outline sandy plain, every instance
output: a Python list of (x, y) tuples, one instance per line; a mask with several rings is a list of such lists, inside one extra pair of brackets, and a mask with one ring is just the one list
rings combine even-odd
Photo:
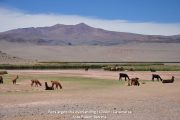
[[(0, 85), (0, 119), (5, 120), (51, 120), (49, 119), (58, 120), (77, 120), (81, 119), (90, 120), (132, 120), (177, 120), (180, 116), (180, 72), (175, 71), (167, 72), (163, 72), (159, 71), (156, 73), (160, 75), (164, 79), (169, 79), (173, 76), (175, 76), (175, 82), (170, 84), (164, 84), (156, 81), (152, 83), (151, 78), (152, 73), (147, 71), (147, 72), (132, 71), (126, 72), (130, 77), (140, 77), (140, 83), (144, 82), (146, 83), (139, 86), (127, 86), (127, 83), (123, 81), (118, 81), (118, 72), (107, 71), (99, 70), (91, 70), (87, 71), (81, 70), (9, 70), (8, 73), (10, 74), (3, 76), (5, 83)], [(47, 81), (49, 85), (51, 79), (59, 80), (63, 86), (63, 89), (61, 90), (48, 91), (44, 90), (44, 82)], [(42, 82), (42, 87), (30, 87), (30, 80), (35, 78), (38, 79)], [(12, 85), (11, 81), (12, 77), (17, 74), (21, 77), (17, 81), (17, 85)]]

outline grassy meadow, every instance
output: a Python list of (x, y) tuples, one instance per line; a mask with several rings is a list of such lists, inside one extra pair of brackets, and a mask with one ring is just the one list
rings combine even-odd
[(5, 69), (9, 70), (18, 69), (37, 69), (41, 70), (46, 69), (83, 69), (87, 68), (92, 69), (99, 69), (110, 70), (112, 68), (118, 67), (123, 69), (118, 70), (120, 71), (129, 70), (132, 71), (148, 71), (151, 69), (149, 68), (154, 69), (158, 71), (180, 71), (180, 65), (169, 65), (162, 63), (98, 63), (94, 62), (90, 63), (72, 62), (39, 62), (35, 64), (16, 65), (18, 64), (0, 64), (0, 69)]
[[(108, 79), (104, 79), (92, 78), (84, 77), (76, 76), (78, 77), (72, 76), (69, 77), (65, 76), (54, 75), (36, 74), (21, 74), (20, 76), (19, 74), (19, 79), (17, 80), (17, 84), (26, 83), (24, 84), (29, 84), (30, 87), (31, 81), (29, 80), (33, 79), (37, 79), (40, 80), (44, 87), (44, 83), (45, 81), (49, 83), (47, 84), (51, 84), (51, 80), (55, 80), (60, 82), (64, 86), (73, 86), (76, 88), (70, 88), (69, 90), (77, 89), (78, 88), (82, 90), (97, 89), (101, 89), (109, 87), (125, 85), (125, 81), (122, 81), (120, 82), (116, 80)], [(4, 80), (4, 84), (12, 84), (12, 81), (11, 81), (14, 76), (13, 74), (5, 74), (7, 75), (3, 75)]]

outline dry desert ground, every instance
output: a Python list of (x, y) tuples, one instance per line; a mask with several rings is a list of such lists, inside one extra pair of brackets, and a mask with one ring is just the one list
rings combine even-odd
[[(43, 45), (39, 46), (34, 45), (20, 44), (12, 43), (14, 44), (0, 42), (0, 50), (10, 55), (19, 57), (27, 60), (50, 61), (57, 61), (76, 62), (74, 61), (81, 62), (86, 62), (84, 61), (93, 62), (121, 62), (126, 61), (124, 62), (132, 61), (155, 62), (153, 61), (160, 62), (178, 62), (180, 61), (180, 57), (178, 54), (180, 51), (180, 44), (178, 43), (135, 43), (110, 46), (57, 46), (47, 46)], [(0, 57), (0, 62), (8, 63), (8, 61), (1, 61)], [(21, 62), (24, 63), (24, 61)]]
[[(140, 83), (144, 82), (146, 84), (140, 84), (140, 86), (127, 86), (127, 83), (123, 81), (118, 81), (118, 72), (107, 71), (99, 70), (91, 70), (87, 71), (81, 70), (9, 70), (7, 75), (3, 75), (4, 80), (5, 84), (0, 84), (0, 119), (3, 120), (79, 120), (83, 119), (88, 120), (178, 120), (180, 117), (180, 72), (173, 71), (169, 72), (156, 72), (164, 79), (171, 78), (172, 75), (175, 76), (175, 83), (163, 84), (157, 81), (151, 82), (151, 72), (141, 72), (137, 71), (129, 72), (125, 72), (131, 77), (140, 77)], [(59, 90), (48, 91), (44, 90), (44, 83), (46, 80), (50, 86), (50, 80), (59, 80), (63, 86), (63, 90), (57, 89)], [(41, 81), (42, 85), (41, 87), (30, 87), (30, 79), (37, 79)], [(11, 79), (18, 74), (19, 78), (16, 85), (12, 85)]]

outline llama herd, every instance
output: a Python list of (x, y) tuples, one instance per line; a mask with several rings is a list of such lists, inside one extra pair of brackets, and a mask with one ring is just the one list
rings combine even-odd
[[(45, 82), (45, 90), (51, 90), (58, 89), (58, 88), (62, 89), (62, 86), (60, 82), (58, 81), (51, 81), (52, 86), (51, 84), (51, 86), (48, 86), (47, 82)], [(35, 86), (34, 87), (42, 86), (41, 82), (39, 81), (40, 80), (35, 79), (31, 80), (31, 87)], [(12, 80), (12, 83), (15, 84), (16, 84), (16, 82), (19, 77), (17, 74)], [(3, 84), (3, 78), (4, 77), (0, 76), (0, 84)]]
[[(126, 82), (128, 78), (128, 86), (133, 86), (131, 85), (138, 86), (140, 85), (139, 80), (139, 78), (137, 77), (129, 79), (131, 78), (125, 73), (119, 73), (119, 80), (123, 80), (121, 79), (124, 78)], [(157, 81), (161, 80), (163, 84), (164, 83), (173, 83), (175, 78), (173, 75), (171, 79), (163, 79), (159, 76), (161, 75), (156, 74), (152, 74), (152, 81), (154, 81), (154, 79), (157, 79)]]
[[(137, 77), (129, 79), (131, 78), (127, 75), (129, 74), (123, 73), (119, 73), (119, 82), (121, 79), (121, 82), (123, 77), (126, 82), (128, 79), (128, 86), (138, 86), (140, 85), (139, 80), (139, 78)], [(60, 88), (58, 89), (62, 89), (62, 86), (60, 82), (58, 81), (51, 81), (51, 85), (49, 85), (47, 84), (49, 83), (45, 82), (45, 90), (54, 90)], [(162, 79), (160, 75), (156, 74), (152, 74), (152, 80), (153, 82), (156, 78), (158, 82), (160, 79), (162, 82), (163, 83), (173, 83), (175, 79), (175, 78), (173, 75), (171, 79)], [(42, 84), (39, 80), (35, 79), (32, 79), (31, 82), (30, 86), (31, 84), (31, 87), (35, 86), (34, 87), (42, 86)], [(16, 84), (16, 82), (19, 77), (17, 74), (12, 80), (12, 83), (15, 84)], [(0, 76), (0, 84), (3, 84), (3, 78), (4, 77)], [(142, 82), (143, 85), (146, 82)], [(155, 71), (153, 70), (152, 70), (153, 72)], [(86, 70), (88, 70), (87, 68)]]

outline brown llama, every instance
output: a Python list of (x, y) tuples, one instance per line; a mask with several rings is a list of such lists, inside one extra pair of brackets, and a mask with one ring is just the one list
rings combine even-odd
[(53, 89), (55, 84), (56, 85), (56, 89), (58, 89), (58, 86), (61, 90), (62, 88), (62, 84), (61, 86), (60, 82), (56, 81), (51, 81)]
[(119, 80), (122, 80), (123, 76), (125, 78), (125, 82), (127, 77), (129, 81), (130, 80), (129, 76), (127, 74), (123, 73), (119, 73)]
[(16, 82), (19, 77), (18, 74), (16, 77), (12, 79), (13, 84), (16, 84)]
[(0, 84), (3, 84), (3, 78), (4, 77), (0, 76)]
[(42, 85), (39, 80), (31, 80), (31, 88), (35, 83), (35, 87), (38, 87), (38, 85), (41, 86), (42, 86)]
[(137, 86), (141, 85), (140, 84), (138, 80), (140, 79), (136, 77), (137, 78), (132, 78), (129, 80), (128, 81), (128, 86), (133, 86), (131, 85)]
[(87, 67), (86, 66), (85, 71), (88, 71), (89, 69), (89, 67)]
[(156, 74), (152, 74), (152, 81), (154, 81), (155, 77), (159, 82), (159, 78), (162, 82), (162, 77), (161, 79), (160, 75)]
[(50, 88), (47, 83), (46, 81), (45, 83), (45, 90), (53, 90), (55, 89), (51, 86)]
[(175, 77), (173, 75), (171, 79), (162, 80), (162, 83), (173, 83), (175, 79)]

